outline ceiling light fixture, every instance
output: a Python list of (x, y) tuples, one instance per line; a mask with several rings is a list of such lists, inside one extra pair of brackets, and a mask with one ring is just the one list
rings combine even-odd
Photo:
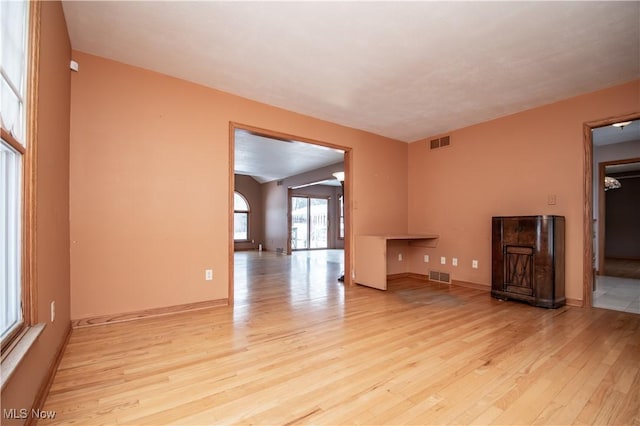
[(632, 121), (626, 121), (624, 122), (620, 122), (612, 124), (612, 126), (620, 128), (621, 130), (626, 126), (632, 123)]
[(343, 182), (344, 182), (345, 177), (345, 173), (343, 172), (336, 172), (332, 174), (338, 181)]
[(605, 175), (604, 182), (604, 191), (607, 191), (613, 189), (617, 189), (621, 187), (621, 185), (620, 181), (612, 177), (606, 176)]

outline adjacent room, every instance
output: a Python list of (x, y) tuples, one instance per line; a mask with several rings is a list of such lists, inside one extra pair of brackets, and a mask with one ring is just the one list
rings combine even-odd
[(640, 2), (254, 2), (26, 1), (0, 1), (2, 43), (0, 176), (1, 408), (2, 425), (195, 424), (635, 424), (640, 418), (639, 172), (640, 141)]
[(594, 248), (594, 266), (597, 276), (595, 281), (593, 306), (622, 311), (640, 313), (640, 234), (640, 191), (640, 120), (633, 120), (593, 130), (594, 160), (593, 164), (594, 176)]

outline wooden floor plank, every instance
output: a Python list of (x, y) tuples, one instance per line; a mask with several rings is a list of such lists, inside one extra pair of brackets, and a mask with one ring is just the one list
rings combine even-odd
[(38, 422), (43, 425), (70, 424), (84, 425), (105, 424), (466, 424), (638, 424), (640, 420), (640, 315), (605, 310), (567, 307), (551, 310), (492, 299), (485, 291), (402, 278), (391, 281), (386, 292), (355, 285), (345, 286), (336, 280), (343, 268), (339, 251), (314, 251), (285, 256), (264, 252), (237, 252), (235, 305), (74, 330), (43, 409), (56, 411), (56, 418)]

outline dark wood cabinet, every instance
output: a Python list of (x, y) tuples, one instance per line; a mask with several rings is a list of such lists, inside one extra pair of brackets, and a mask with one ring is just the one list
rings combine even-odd
[(539, 307), (556, 308), (565, 305), (565, 220), (563, 216), (543, 215), (545, 216), (526, 216), (492, 217), (492, 296), (501, 299), (510, 299), (523, 301)]

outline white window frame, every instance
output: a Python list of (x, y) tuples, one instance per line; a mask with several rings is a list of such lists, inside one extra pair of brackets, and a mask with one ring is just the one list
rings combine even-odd
[[(250, 205), (246, 197), (238, 191), (234, 191), (234, 242), (246, 242), (250, 240), (250, 212), (251, 210)], [(244, 215), (246, 218), (246, 238), (240, 239), (235, 238), (235, 226), (236, 220), (235, 222), (236, 215)], [(240, 197), (246, 203), (247, 209), (238, 209), (235, 203), (235, 197), (236, 195)]]
[(21, 260), (22, 234), (22, 208), (21, 204), (22, 196), (22, 154), (2, 137), (0, 149), (0, 284), (3, 306), (0, 315), (0, 337), (3, 341), (17, 329), (23, 325), (24, 317), (22, 310)]
[[(31, 265), (33, 219), (29, 213), (32, 206), (33, 183), (30, 177), (33, 170), (33, 144), (27, 142), (27, 135), (34, 132), (33, 112), (27, 112), (32, 106), (32, 95), (28, 93), (28, 81), (32, 77), (31, 68), (36, 69), (36, 55), (30, 58), (30, 43), (38, 44), (36, 33), (30, 26), (39, 21), (40, 5), (22, 0), (25, 6), (22, 39), (23, 45), (13, 50), (6, 48), (7, 40), (19, 40), (18, 36), (13, 38), (2, 35), (2, 52), (18, 52), (23, 56), (19, 60), (24, 62), (22, 66), (22, 74), (8, 70), (0, 63), (0, 83), (3, 91), (10, 91), (10, 96), (18, 101), (18, 117), (13, 117), (11, 113), (16, 111), (3, 105), (0, 109), (2, 156), (0, 170), (3, 179), (0, 206), (0, 224), (1, 230), (0, 251), (0, 291), (2, 295), (2, 317), (0, 330), (2, 354), (2, 368), (5, 369), (5, 361), (10, 357), (15, 357), (15, 347), (25, 347), (23, 336), (34, 337), (34, 329), (41, 331), (42, 327), (30, 327), (36, 319), (32, 311), (31, 300), (31, 283), (28, 276)], [(8, 28), (7, 21), (12, 21), (15, 17), (5, 9), (8, 2), (2, 2), (0, 9), (4, 30)], [(12, 369), (2, 376), (2, 384), (14, 370)], [(11, 6), (15, 7), (19, 2), (11, 2)], [(8, 120), (1, 119), (5, 113)], [(3, 63), (10, 63), (3, 57)], [(12, 80), (12, 73), (18, 80)]]

